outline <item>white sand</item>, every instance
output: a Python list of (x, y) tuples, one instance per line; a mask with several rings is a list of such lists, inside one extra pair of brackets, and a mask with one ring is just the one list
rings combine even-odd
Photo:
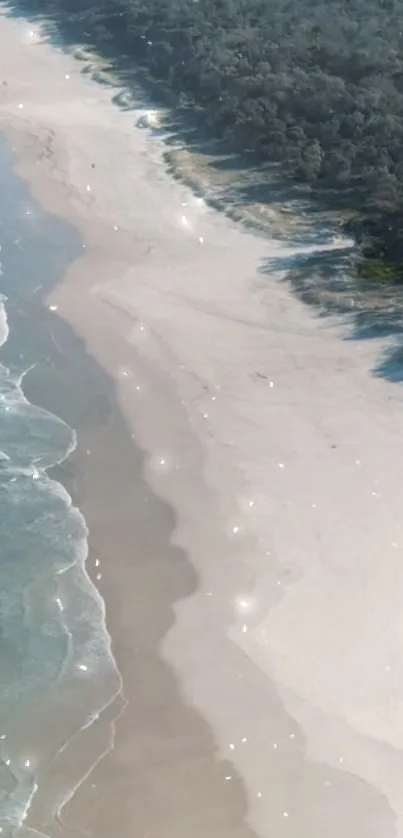
[(186, 548), (200, 576), (200, 591), (178, 605), (175, 623), (163, 650), (181, 679), (183, 691), (212, 725), (218, 745), (244, 777), (249, 795), (251, 823), (261, 836), (339, 836), (341, 811), (345, 832), (355, 838), (403, 836), (403, 608), (403, 523), (400, 500), (403, 483), (402, 390), (370, 375), (384, 348), (383, 342), (349, 342), (349, 327), (319, 319), (292, 296), (279, 272), (259, 273), (266, 260), (291, 255), (284, 244), (252, 236), (205, 206), (165, 173), (160, 143), (135, 125), (138, 114), (120, 111), (111, 102), (112, 92), (79, 75), (82, 65), (29, 35), (30, 25), (0, 19), (0, 74), (9, 84), (0, 90), (0, 119), (20, 155), (20, 170), (43, 205), (71, 220), (82, 232), (87, 250), (49, 302), (85, 337), (89, 349), (116, 378), (120, 399), (138, 442), (150, 453), (148, 476), (154, 487), (174, 505), (178, 518), (177, 542)]

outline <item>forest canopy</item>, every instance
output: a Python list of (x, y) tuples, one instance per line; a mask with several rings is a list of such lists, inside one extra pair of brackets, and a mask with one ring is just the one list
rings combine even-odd
[[(175, 92), (182, 93), (202, 110), (205, 122), (216, 136), (224, 138), (233, 148), (253, 150), (261, 160), (279, 163), (287, 176), (310, 187), (332, 201), (337, 194), (338, 205), (359, 212), (361, 231), (365, 231), (367, 257), (376, 256), (378, 278), (382, 277), (378, 259), (385, 264), (385, 278), (403, 281), (401, 266), (403, 250), (403, 0), (213, 0), (40, 0), (40, 10), (79, 29), (101, 50), (111, 43)], [(22, 0), (22, 5), (31, 6), (35, 0)]]

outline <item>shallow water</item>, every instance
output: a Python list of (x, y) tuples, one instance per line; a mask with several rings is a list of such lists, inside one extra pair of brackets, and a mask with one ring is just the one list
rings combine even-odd
[[(0, 500), (0, 833), (19, 836), (32, 832), (22, 826), (36, 795), (42, 793), (41, 778), (59, 764), (61, 755), (77, 738), (79, 732), (97, 721), (99, 713), (112, 703), (122, 687), (105, 624), (104, 603), (85, 571), (88, 533), (85, 520), (62, 485), (50, 477), (46, 470), (67, 458), (76, 445), (75, 432), (61, 418), (29, 402), (24, 395), (24, 377), (44, 360), (40, 300), (45, 291), (59, 279), (65, 267), (78, 253), (81, 245), (70, 228), (44, 214), (35, 206), (11, 168), (12, 160), (4, 146), (0, 145), (0, 237), (2, 268), (0, 282)], [(65, 781), (60, 766), (58, 780), (45, 807), (50, 818), (71, 794), (71, 784), (79, 785), (80, 775)]]

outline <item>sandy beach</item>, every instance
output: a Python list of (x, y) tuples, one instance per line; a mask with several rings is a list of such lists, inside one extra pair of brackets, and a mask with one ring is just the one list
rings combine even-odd
[[(403, 759), (402, 570), (403, 523), (398, 500), (403, 479), (402, 390), (372, 374), (387, 344), (352, 340), (351, 325), (319, 317), (292, 296), (281, 268), (294, 253), (292, 244), (252, 235), (206, 205), (164, 170), (162, 141), (136, 126), (139, 114), (120, 110), (111, 102), (115, 92), (81, 74), (83, 64), (41, 40), (32, 24), (0, 18), (0, 126), (16, 154), (17, 170), (28, 183), (35, 199), (47, 210), (71, 222), (82, 235), (83, 253), (47, 301), (61, 341), (68, 323), (78, 338), (66, 337), (65, 376), (74, 360), (75, 342), (88, 353), (87, 390), (106, 404), (106, 420), (97, 427), (75, 417), (80, 447), (65, 467), (65, 478), (84, 507), (91, 534), (91, 561), (100, 560), (99, 589), (105, 600), (107, 624), (122, 677), (127, 706), (113, 729), (114, 745), (62, 811), (62, 824), (52, 823), (51, 834), (125, 835), (141, 838), (253, 838), (340, 838), (403, 838)], [(49, 820), (45, 797), (39, 795), (30, 815), (34, 827)], [(108, 719), (90, 734), (107, 741), (113, 727)], [(82, 739), (83, 778), (93, 741)], [(109, 391), (96, 379), (95, 367), (109, 375)], [(75, 775), (67, 760), (59, 772)]]

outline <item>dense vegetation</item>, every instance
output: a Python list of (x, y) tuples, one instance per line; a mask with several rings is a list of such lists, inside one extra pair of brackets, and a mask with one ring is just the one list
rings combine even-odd
[[(133, 58), (154, 76), (201, 107), (210, 129), (234, 147), (254, 150), (262, 160), (279, 162), (287, 175), (310, 186), (323, 197), (355, 213), (354, 227), (361, 233), (367, 258), (365, 272), (375, 278), (403, 282), (403, 269), (399, 268), (403, 253), (403, 0), (39, 0), (37, 8), (59, 21), (63, 19), (102, 50), (111, 45)], [(31, 8), (34, 0), (21, 0)]]

